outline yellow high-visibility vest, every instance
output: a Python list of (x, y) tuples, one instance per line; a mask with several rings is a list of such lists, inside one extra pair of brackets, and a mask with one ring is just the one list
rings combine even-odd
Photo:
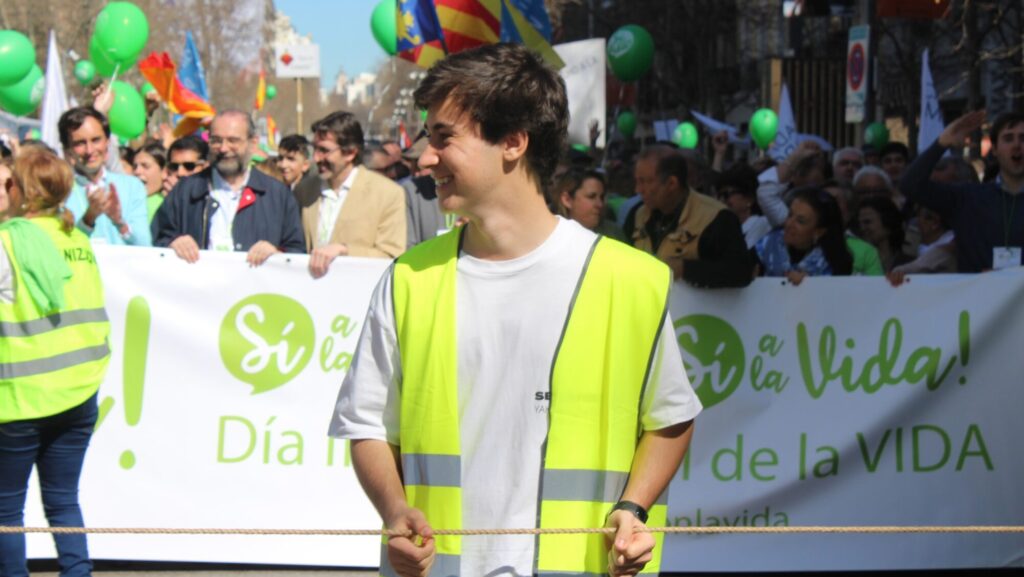
[[(537, 513), (540, 528), (599, 528), (624, 491), (640, 434), (640, 405), (667, 309), (671, 273), (663, 263), (622, 243), (600, 236), (593, 246), (569, 306), (561, 340), (552, 357), (549, 422)], [(393, 298), (402, 372), (400, 447), (404, 486), (408, 503), (421, 510), (435, 529), (462, 528), (460, 433), (458, 411), (456, 320), (456, 264), (461, 228), (412, 248), (396, 260), (393, 270)], [(536, 540), (535, 575), (606, 575), (608, 560), (604, 534), (542, 535)], [(436, 536), (437, 557), (432, 576), (458, 575), (462, 540), (457, 536)], [(666, 517), (665, 495), (649, 510), (649, 525), (663, 527)], [(646, 567), (643, 574), (658, 574), (663, 535), (658, 534), (654, 558)], [(382, 554), (382, 576), (395, 574)]]
[[(10, 259), (16, 291), (14, 303), (0, 303), (0, 423), (44, 417), (60, 413), (84, 402), (96, 392), (105, 374), (110, 355), (108, 343), (109, 325), (104, 306), (102, 286), (94, 255), (87, 237), (77, 229), (65, 234), (58, 219), (50, 217), (32, 218), (31, 222), (46, 232), (72, 271), (72, 277), (64, 286), (64, 308), (56, 311), (39, 311), (23, 283), (23, 268), (15, 258)], [(0, 234), (0, 248), (12, 257), (10, 234), (3, 230)]]

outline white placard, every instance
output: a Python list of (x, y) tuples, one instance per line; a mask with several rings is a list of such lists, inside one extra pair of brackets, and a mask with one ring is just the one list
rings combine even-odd
[(606, 134), (606, 70), (605, 39), (599, 38), (557, 45), (553, 48), (566, 65), (559, 71), (566, 85), (570, 112), (569, 143), (590, 145), (590, 123), (597, 121), (600, 134), (596, 144), (600, 148), (604, 147)]
[(321, 74), (319, 45), (313, 44), (306, 45), (277, 46), (275, 58), (275, 74), (277, 78), (319, 78)]

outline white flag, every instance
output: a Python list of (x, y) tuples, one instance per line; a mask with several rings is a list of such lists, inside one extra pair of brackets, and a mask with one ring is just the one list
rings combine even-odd
[(60, 60), (60, 54), (57, 47), (55, 32), (51, 30), (49, 36), (49, 41), (45, 80), (45, 88), (41, 118), (41, 138), (43, 142), (55, 150), (63, 158), (63, 152), (57, 126), (60, 117), (68, 108), (66, 92)]
[(922, 54), (921, 77), (921, 97), (918, 142), (918, 154), (923, 152), (935, 142), (944, 129), (944, 122), (931, 74), (929, 62), (929, 52), (926, 48)]
[(749, 142), (749, 137), (743, 138), (739, 137), (739, 129), (734, 126), (707, 116), (695, 110), (691, 110), (691, 114), (708, 129), (709, 132), (713, 135), (723, 131), (728, 133), (730, 143), (736, 143)]
[(777, 162), (782, 162), (793, 152), (799, 143), (799, 138), (787, 84), (783, 83), (779, 102), (777, 135), (774, 143), (768, 151), (770, 156)]

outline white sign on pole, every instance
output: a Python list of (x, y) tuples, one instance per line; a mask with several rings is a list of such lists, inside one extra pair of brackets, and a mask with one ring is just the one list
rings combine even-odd
[(857, 123), (864, 121), (869, 77), (869, 49), (870, 27), (866, 25), (850, 27), (847, 61), (845, 122), (850, 123)]
[(278, 78), (319, 78), (321, 74), (319, 45), (313, 44), (307, 45), (297, 45), (279, 46), (276, 51), (275, 64), (276, 62), (275, 73)]
[(570, 144), (579, 144), (590, 145), (590, 123), (597, 121), (600, 135), (595, 146), (604, 147), (606, 131), (605, 127), (606, 111), (606, 74), (605, 39), (600, 38), (557, 45), (553, 47), (565, 64), (560, 73), (566, 85), (570, 112), (569, 139)]

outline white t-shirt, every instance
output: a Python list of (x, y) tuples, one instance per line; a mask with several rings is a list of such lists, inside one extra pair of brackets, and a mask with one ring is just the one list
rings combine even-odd
[[(556, 229), (542, 245), (523, 257), (504, 261), (484, 261), (461, 253), (457, 265), (457, 341), (464, 528), (535, 528), (543, 444), (546, 438), (548, 401), (542, 398), (548, 386), (552, 361), (574, 291), (596, 235), (573, 221), (560, 218)], [(391, 270), (387, 271), (376, 288), (351, 368), (343, 381), (329, 434), (350, 439), (376, 439), (399, 445), (400, 386), (402, 378), (391, 298)], [(667, 316), (643, 402), (641, 420), (644, 430), (656, 430), (693, 419), (702, 408), (687, 379), (670, 320)], [(532, 575), (534, 555), (534, 536), (482, 536), (462, 538), (461, 572), (465, 575)]]

